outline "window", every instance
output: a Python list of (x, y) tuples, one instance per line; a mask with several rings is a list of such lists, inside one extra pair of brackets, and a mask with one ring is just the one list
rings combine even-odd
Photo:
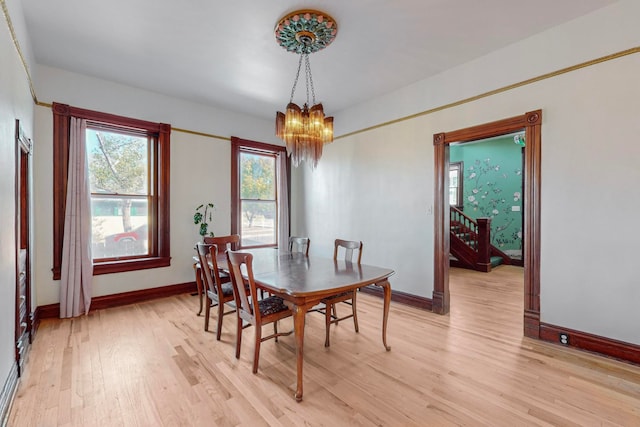
[(244, 248), (253, 247), (275, 247), (282, 238), (288, 238), (288, 213), (287, 162), (285, 147), (244, 140), (232, 137), (232, 196), (233, 200), (232, 213), (232, 232), (240, 235), (240, 246)]
[(450, 162), (449, 177), (449, 204), (459, 209), (463, 209), (463, 180), (462, 176), (463, 166), (463, 162)]
[(169, 216), (169, 171), (170, 125), (155, 123), (76, 108), (54, 102), (54, 279), (60, 279), (68, 162), (70, 116), (85, 119), (87, 123), (86, 148), (91, 196), (92, 224), (92, 252), (94, 267), (94, 275), (166, 266), (170, 265)]
[(150, 256), (149, 233), (149, 207), (153, 202), (153, 180), (150, 174), (149, 159), (153, 152), (156, 138), (142, 133), (105, 128), (103, 123), (88, 121), (86, 133), (86, 148), (91, 196), (92, 226), (92, 256), (95, 262), (102, 262), (111, 259), (120, 259)]
[(245, 150), (240, 150), (240, 213), (241, 217), (240, 226), (240, 233), (242, 240), (241, 247), (273, 245), (277, 245), (277, 221), (276, 196), (275, 155), (269, 154), (257, 153)]

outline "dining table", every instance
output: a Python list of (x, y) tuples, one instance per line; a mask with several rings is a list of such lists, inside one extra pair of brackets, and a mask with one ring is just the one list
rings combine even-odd
[[(297, 383), (294, 397), (299, 402), (303, 397), (303, 369), (304, 337), (306, 313), (325, 298), (371, 285), (380, 286), (383, 291), (382, 341), (387, 352), (392, 348), (387, 343), (387, 325), (391, 295), (391, 286), (388, 278), (394, 274), (394, 270), (387, 268), (355, 263), (343, 260), (335, 260), (331, 258), (311, 257), (301, 253), (282, 252), (271, 247), (241, 250), (253, 254), (253, 271), (256, 285), (264, 291), (282, 298), (284, 302), (292, 311), (294, 330), (297, 368)], [(218, 267), (222, 270), (228, 270), (226, 256), (218, 254)]]

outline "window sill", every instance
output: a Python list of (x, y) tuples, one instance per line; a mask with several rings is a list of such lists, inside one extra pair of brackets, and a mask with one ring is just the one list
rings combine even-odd
[(112, 261), (101, 263), (94, 263), (93, 270), (93, 276), (98, 275), (132, 271), (170, 266), (171, 257), (156, 257), (152, 258), (117, 261)]
[[(166, 267), (170, 266), (171, 257), (153, 257), (149, 258), (118, 261), (112, 261), (100, 263), (94, 263), (93, 268), (93, 274), (94, 276), (98, 275), (116, 273), (156, 268)], [(53, 269), (53, 280), (61, 280), (61, 271)]]

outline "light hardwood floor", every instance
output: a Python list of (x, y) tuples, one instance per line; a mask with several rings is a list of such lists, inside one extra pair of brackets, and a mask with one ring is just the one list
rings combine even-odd
[[(523, 426), (533, 425), (640, 426), (640, 367), (522, 337), (523, 296), (522, 269), (503, 265), (489, 274), (451, 269), (452, 310), (444, 317), (392, 302), (388, 335), (391, 352), (383, 349), (380, 330), (381, 300), (361, 293), (358, 298), (360, 333), (356, 334), (348, 321), (331, 328), (331, 348), (324, 349), (324, 317), (308, 313), (305, 339), (304, 400), (298, 404), (293, 397), (295, 386), (295, 361), (293, 336), (263, 343), (258, 375), (251, 374), (253, 329), (245, 329), (241, 359), (234, 358), (235, 324), (233, 316), (225, 318), (221, 342), (215, 341), (215, 331), (203, 332), (203, 317), (196, 317), (197, 297), (184, 295), (100, 311), (74, 320), (43, 320), (32, 348), (11, 412), (9, 426), (303, 426), (444, 426), (448, 425)], [(290, 326), (290, 319), (282, 323), (282, 330)]]

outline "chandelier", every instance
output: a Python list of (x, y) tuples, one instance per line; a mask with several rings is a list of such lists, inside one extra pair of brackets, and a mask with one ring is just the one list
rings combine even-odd
[[(312, 169), (316, 167), (319, 159), (322, 155), (323, 145), (333, 141), (333, 117), (325, 117), (322, 104), (316, 103), (316, 99), (309, 59), (309, 55), (326, 47), (334, 40), (337, 32), (337, 24), (332, 17), (323, 12), (312, 10), (299, 10), (283, 16), (277, 24), (275, 30), (275, 37), (280, 46), (288, 51), (300, 55), (297, 72), (293, 85), (289, 102), (284, 113), (276, 112), (276, 136), (282, 139), (286, 144), (287, 151), (296, 168), (302, 160), (311, 165)], [(294, 103), (293, 99), (302, 68), (303, 61), (306, 92), (306, 102), (301, 107)]]

